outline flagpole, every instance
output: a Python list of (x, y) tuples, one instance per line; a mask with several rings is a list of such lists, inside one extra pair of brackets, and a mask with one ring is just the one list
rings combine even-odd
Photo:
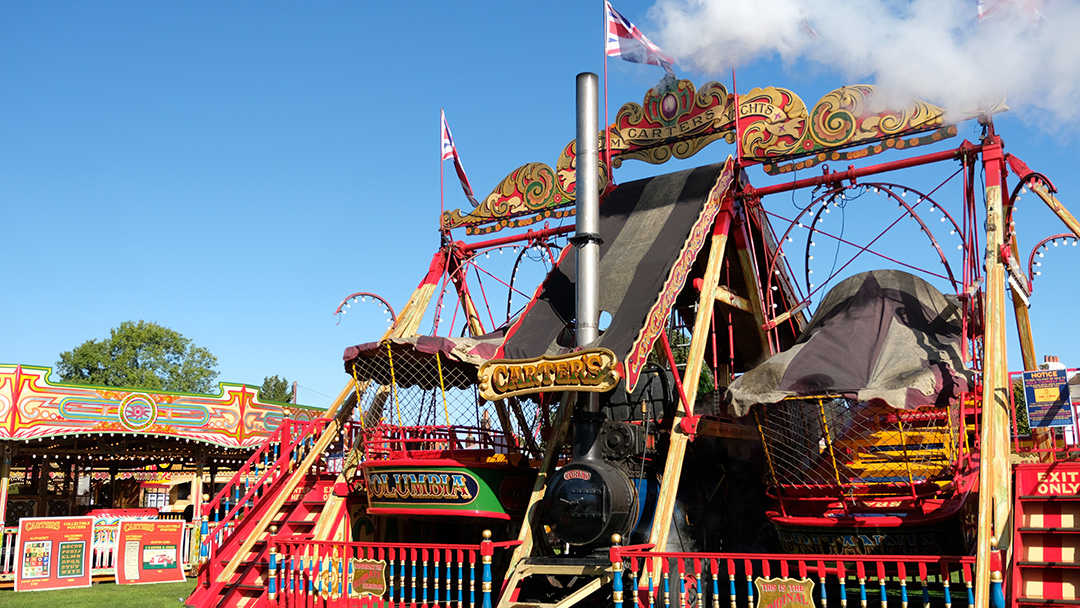
[(733, 93), (734, 99), (734, 117), (736, 136), (736, 160), (739, 167), (741, 168), (741, 149), (742, 139), (739, 124), (739, 118), (740, 110), (735, 68), (732, 68)]
[(610, 123), (608, 113), (608, 71), (607, 42), (609, 24), (608, 19), (607, 0), (603, 2), (604, 14), (604, 30), (603, 37), (604, 43), (603, 50), (604, 64), (603, 68), (604, 78), (604, 113), (605, 135), (605, 167), (608, 186), (612, 183), (611, 149), (610, 128)]
[(443, 159), (442, 140), (443, 125), (445, 124), (445, 119), (444, 110), (440, 108), (440, 145), (439, 149), (440, 185), (440, 211), (438, 228), (440, 233), (442, 232), (441, 219), (445, 211), (444, 200), (444, 169), (445, 163)]

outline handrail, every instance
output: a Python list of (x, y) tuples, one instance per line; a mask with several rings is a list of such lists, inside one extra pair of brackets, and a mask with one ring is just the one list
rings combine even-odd
[[(612, 598), (616, 608), (623, 608), (625, 585), (629, 585), (631, 606), (643, 603), (660, 608), (674, 608), (688, 605), (687, 596), (694, 595), (697, 606), (737, 605), (754, 605), (767, 593), (780, 591), (768, 586), (780, 582), (791, 587), (785, 592), (801, 596), (803, 602), (825, 606), (837, 602), (831, 595), (839, 593), (840, 605), (846, 605), (848, 592), (856, 593), (864, 606), (869, 596), (878, 595), (883, 607), (890, 598), (899, 598), (903, 606), (908, 604), (909, 585), (921, 592), (924, 606), (930, 606), (931, 589), (943, 596), (942, 607), (953, 605), (952, 593), (966, 593), (966, 606), (974, 605), (974, 575), (976, 556), (775, 554), (743, 553), (702, 553), (653, 551), (647, 546), (620, 546), (616, 538), (609, 555), (615, 577), (612, 582)], [(999, 554), (990, 578), (990, 605), (999, 608), (1004, 606)]]
[[(282, 478), (284, 473), (291, 471), (291, 465), (300, 461), (307, 449), (311, 448), (310, 438), (320, 430), (325, 428), (330, 419), (318, 418), (303, 422), (285, 420), (237, 472), (231, 480), (214, 498), (203, 506), (203, 524), (202, 557), (208, 560), (231, 528), (235, 529), (236, 521), (246, 515), (249, 508), (254, 508), (267, 489)], [(209, 516), (213, 512), (215, 516), (214, 528), (210, 529)], [(224, 517), (218, 518), (223, 505), (226, 511)], [(255, 470), (256, 480), (251, 482), (251, 470)], [(241, 486), (247, 489), (240, 495)], [(273, 451), (272, 463), (270, 455)]]
[(474, 544), (406, 543), (327, 541), (288, 538), (272, 534), (269, 538), (269, 564), (266, 578), (267, 596), (270, 606), (326, 606), (353, 605), (358, 597), (368, 606), (452, 606), (491, 606), (493, 586), (492, 557), (497, 549), (507, 549), (519, 545), (521, 540), (491, 541), (491, 531), (484, 530), (482, 542)]

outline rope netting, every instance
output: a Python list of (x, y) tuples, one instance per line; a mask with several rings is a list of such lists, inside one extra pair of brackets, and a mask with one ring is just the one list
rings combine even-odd
[(779, 403), (754, 406), (754, 416), (762, 435), (770, 477), (779, 490), (801, 488), (836, 488), (862, 495), (888, 493), (890, 486), (907, 493), (912, 485), (951, 481), (958, 455), (959, 408), (922, 408), (912, 411), (858, 402), (840, 397), (785, 400)]
[[(432, 355), (409, 350), (393, 352), (388, 347), (382, 357), (356, 358), (353, 367), (357, 404), (354, 414), (355, 423), (363, 428), (367, 458), (385, 458), (405, 452), (413, 456), (422, 451), (434, 457), (436, 452), (475, 450), (491, 454), (536, 456), (540, 408), (533, 401), (513, 399), (495, 403), (481, 399), (478, 392), (475, 368), (447, 360), (442, 354)], [(389, 376), (389, 382), (384, 383), (371, 379)]]

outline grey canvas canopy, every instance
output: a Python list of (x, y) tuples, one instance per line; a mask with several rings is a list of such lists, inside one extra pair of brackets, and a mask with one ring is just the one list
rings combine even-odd
[(899, 409), (951, 405), (971, 386), (972, 372), (965, 367), (960, 350), (962, 338), (961, 311), (955, 299), (944, 295), (924, 280), (902, 271), (879, 270), (855, 275), (838, 284), (826, 295), (806, 330), (795, 344), (734, 381), (727, 391), (731, 412), (737, 416), (745, 415), (754, 404), (778, 402), (788, 397), (841, 394), (862, 402), (878, 401)]

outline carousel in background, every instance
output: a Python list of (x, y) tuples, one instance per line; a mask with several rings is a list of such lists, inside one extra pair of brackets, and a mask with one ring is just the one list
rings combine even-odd
[(10, 585), (15, 565), (15, 539), (20, 519), (94, 516), (93, 574), (112, 576), (116, 522), (124, 518), (180, 519), (186, 521), (184, 565), (191, 564), (190, 547), (198, 545), (196, 525), (190, 523), (201, 507), (203, 493), (211, 491), (222, 473), (231, 478), (250, 456), (287, 419), (307, 421), (318, 414), (308, 408), (260, 401), (256, 387), (222, 383), (219, 395), (201, 395), (50, 383), (51, 368), (0, 364), (0, 521), (4, 522), (0, 539), (0, 586)]

